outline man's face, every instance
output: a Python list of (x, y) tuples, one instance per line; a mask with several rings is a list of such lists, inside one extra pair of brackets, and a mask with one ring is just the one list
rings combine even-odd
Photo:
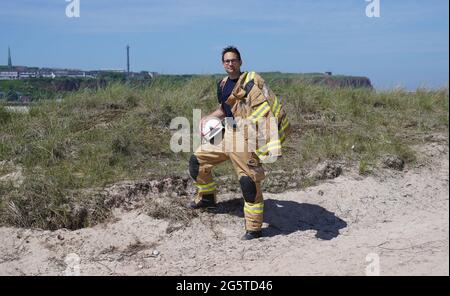
[(226, 72), (230, 75), (235, 75), (240, 73), (240, 69), (242, 62), (239, 58), (236, 53), (232, 52), (226, 52), (223, 58), (223, 65)]

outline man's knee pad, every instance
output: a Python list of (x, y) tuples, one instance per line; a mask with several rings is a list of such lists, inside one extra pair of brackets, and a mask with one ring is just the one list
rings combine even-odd
[(246, 202), (254, 203), (256, 199), (256, 197), (257, 191), (255, 182), (249, 177), (247, 176), (242, 176), (239, 180), (244, 198)]
[(192, 178), (193, 178), (195, 182), (197, 178), (199, 173), (199, 163), (197, 157), (194, 155), (192, 155), (189, 161), (189, 172)]

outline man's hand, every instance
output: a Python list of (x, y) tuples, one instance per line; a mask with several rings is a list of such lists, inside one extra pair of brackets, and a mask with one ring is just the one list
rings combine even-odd
[(199, 128), (201, 135), (203, 132), (203, 128), (205, 124), (211, 117), (209, 114), (208, 116), (206, 116), (202, 118), (201, 119), (199, 123)]
[(214, 118), (219, 118), (217, 119), (222, 120), (225, 118), (225, 114), (223, 111), (221, 106), (218, 106), (220, 107), (210, 114), (202, 118), (201, 119), (199, 125), (199, 129), (201, 133), (205, 124), (209, 119)]

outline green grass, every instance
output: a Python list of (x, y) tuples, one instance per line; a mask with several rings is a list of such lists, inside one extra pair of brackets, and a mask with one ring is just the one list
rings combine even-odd
[[(40, 101), (30, 107), (29, 114), (10, 113), (0, 104), (0, 162), (7, 163), (0, 171), (3, 175), (21, 166), (24, 180), (19, 187), (7, 182), (0, 182), (0, 220), (3, 224), (54, 229), (65, 227), (73, 229), (92, 225), (108, 216), (109, 210), (103, 203), (104, 196), (88, 192), (93, 188), (101, 188), (122, 180), (130, 180), (149, 177), (159, 179), (173, 175), (186, 175), (189, 153), (174, 153), (168, 148), (172, 133), (169, 128), (171, 120), (176, 117), (187, 117), (192, 125), (192, 109), (199, 108), (205, 115), (217, 107), (215, 77), (209, 76), (183, 77), (174, 82), (170, 78), (160, 77), (145, 86), (133, 86), (117, 83), (98, 90), (86, 89), (67, 94), (62, 102)], [(272, 80), (271, 86), (286, 105), (294, 132), (286, 143), (283, 157), (267, 168), (275, 170), (281, 169), (289, 173), (296, 169), (306, 169), (324, 160), (333, 159), (347, 160), (359, 164), (359, 173), (368, 175), (376, 167), (377, 159), (386, 154), (397, 155), (408, 163), (414, 162), (416, 156), (410, 145), (418, 141), (417, 135), (433, 132), (448, 132), (448, 89), (429, 91), (420, 89), (413, 93), (400, 90), (377, 92), (367, 89), (334, 89), (308, 84), (296, 79)], [(216, 175), (234, 174), (231, 165), (226, 164), (217, 168)], [(85, 204), (86, 212), (77, 210), (77, 204)], [(305, 180), (301, 186), (312, 185), (312, 180)]]

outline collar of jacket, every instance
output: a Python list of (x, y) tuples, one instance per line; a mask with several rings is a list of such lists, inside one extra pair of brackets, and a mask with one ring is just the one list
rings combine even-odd
[(230, 105), (232, 105), (238, 100), (245, 100), (246, 98), (246, 92), (244, 88), (243, 87), (244, 82), (248, 73), (249, 72), (243, 72), (240, 76), (231, 94), (227, 100), (226, 103)]

